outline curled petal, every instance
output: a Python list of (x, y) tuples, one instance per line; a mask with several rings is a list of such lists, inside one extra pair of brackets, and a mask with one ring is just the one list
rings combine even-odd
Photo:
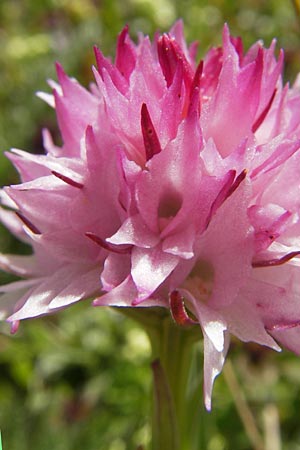
[(170, 295), (169, 300), (171, 312), (173, 318), (176, 323), (181, 326), (188, 326), (199, 323), (189, 317), (186, 311), (183, 298), (178, 291), (173, 291)]

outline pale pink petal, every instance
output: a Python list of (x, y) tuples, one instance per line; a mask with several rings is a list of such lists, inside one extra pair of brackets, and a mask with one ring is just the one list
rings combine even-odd
[(32, 276), (38, 273), (38, 268), (36, 260), (34, 256), (28, 256), (8, 255), (0, 254), (0, 268), (5, 271), (20, 276)]
[(65, 307), (84, 298), (92, 297), (97, 296), (101, 288), (99, 276), (100, 269), (97, 267), (89, 271), (87, 268), (82, 269), (77, 276), (73, 277), (73, 280), (57, 295), (52, 299), (49, 305), (49, 309), (53, 309)]
[(138, 294), (135, 284), (130, 276), (126, 277), (121, 283), (109, 292), (97, 298), (93, 302), (93, 306), (109, 306), (126, 307), (124, 306), (130, 307), (136, 299)]
[(172, 234), (164, 239), (162, 249), (166, 252), (180, 257), (186, 259), (191, 259), (194, 255), (195, 231), (194, 226), (190, 224), (190, 226), (174, 234)]
[[(95, 290), (95, 284), (93, 283), (84, 293), (74, 285), (74, 279), (79, 278), (86, 273), (86, 268), (82, 265), (70, 264), (58, 269), (53, 275), (41, 281), (38, 285), (27, 292), (24, 296), (20, 298), (18, 302), (15, 306), (15, 311), (8, 319), (9, 323), (14, 321), (46, 314), (55, 309), (50, 307), (50, 303), (57, 297), (65, 292), (62, 297), (59, 308), (63, 305), (64, 295), (66, 300), (67, 304), (71, 301), (70, 295), (74, 292), (74, 297), (72, 297), (72, 302), (77, 301), (84, 297), (86, 298), (93, 294)], [(71, 287), (70, 291), (66, 288)]]
[(207, 410), (211, 410), (211, 399), (213, 386), (215, 378), (218, 376), (222, 369), (229, 346), (229, 335), (227, 331), (227, 324), (224, 318), (216, 311), (208, 307), (195, 299), (188, 291), (181, 289), (180, 292), (190, 303), (202, 329), (204, 341), (204, 402)]
[(110, 253), (107, 257), (104, 262), (103, 269), (101, 273), (101, 281), (102, 287), (104, 291), (110, 291), (114, 288), (121, 284), (126, 278), (131, 271), (131, 267), (130, 254), (124, 254)]
[(132, 277), (137, 289), (141, 300), (150, 296), (165, 280), (178, 263), (179, 257), (163, 252), (159, 246), (152, 249), (146, 249), (134, 248), (132, 252), (132, 269), (131, 271)]
[(107, 241), (117, 245), (124, 244), (131, 244), (140, 247), (148, 248), (153, 247), (157, 245), (159, 241), (159, 237), (148, 228), (139, 215), (134, 215), (126, 220), (115, 234), (109, 238), (107, 238)]
[(209, 300), (211, 306), (218, 308), (222, 305), (230, 304), (235, 298), (240, 288), (246, 283), (251, 272), (251, 263), (254, 246), (253, 237), (251, 233), (251, 225), (248, 218), (245, 206), (249, 200), (251, 193), (250, 186), (244, 182), (224, 203), (218, 210), (212, 219), (206, 232), (201, 235), (197, 241), (197, 248), (195, 252), (198, 256), (198, 260), (205, 261), (212, 265), (214, 273), (214, 279), (212, 293)]
[(283, 329), (275, 330), (270, 331), (270, 333), (274, 338), (277, 341), (285, 347), (299, 356), (300, 356), (300, 325), (299, 325), (292, 327)]

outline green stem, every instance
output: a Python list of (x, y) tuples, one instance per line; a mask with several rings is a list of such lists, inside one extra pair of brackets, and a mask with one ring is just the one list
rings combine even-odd
[(196, 334), (193, 329), (185, 329), (180, 327), (175, 324), (170, 317), (166, 317), (161, 323), (159, 329), (148, 331), (152, 347), (154, 362), (152, 366), (154, 383), (153, 436), (152, 450), (157, 450), (167, 448), (177, 450), (190, 449), (189, 445), (188, 422), (191, 411), (187, 411), (188, 402), (187, 399), (187, 387), (190, 371), (192, 359), (193, 345), (197, 337), (199, 337), (199, 329)]
[[(147, 333), (151, 343), (153, 364), (152, 362), (153, 380), (154, 384), (153, 391), (152, 444), (152, 450), (191, 450), (200, 448), (194, 446), (194, 437), (190, 434), (191, 425), (190, 421), (194, 411), (190, 404), (195, 405), (194, 391), (188, 391), (188, 382), (193, 359), (192, 354), (195, 341), (201, 336), (198, 326), (187, 328), (179, 327), (170, 316), (169, 311), (162, 308), (120, 308), (120, 312), (139, 322)], [(196, 391), (200, 396), (200, 379)]]

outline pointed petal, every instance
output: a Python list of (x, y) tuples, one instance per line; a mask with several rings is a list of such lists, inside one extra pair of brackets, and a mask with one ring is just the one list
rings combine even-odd
[(0, 254), (0, 268), (5, 271), (20, 276), (31, 276), (35, 275), (38, 271), (38, 267), (37, 266), (35, 257), (31, 256), (22, 256), (5, 254)]
[(136, 58), (135, 49), (133, 44), (129, 36), (128, 30), (129, 29), (127, 24), (119, 35), (117, 44), (116, 65), (121, 74), (128, 80), (135, 66)]
[[(68, 303), (71, 299), (68, 294), (72, 293), (72, 288), (69, 293), (67, 287), (72, 285), (75, 279), (79, 278), (88, 271), (86, 265), (68, 264), (58, 269), (52, 275), (43, 280), (35, 287), (29, 290), (19, 301), (15, 311), (8, 319), (9, 322), (20, 320), (50, 313), (52, 310), (49, 306), (52, 300), (53, 300), (63, 292)], [(82, 292), (73, 285), (76, 292), (77, 297), (72, 298), (72, 302), (80, 300)], [(84, 293), (85, 298), (92, 294), (95, 287), (93, 284), (91, 287), (92, 291), (89, 290)], [(64, 296), (59, 304), (62, 305)]]
[(94, 297), (99, 294), (100, 288), (100, 276), (99, 278), (100, 268), (96, 267), (81, 273), (77, 276), (73, 278), (71, 282), (57, 295), (50, 301), (49, 308), (52, 309), (61, 308), (67, 306), (84, 298)]
[(227, 331), (227, 324), (220, 314), (220, 313), (208, 307), (199, 301), (185, 289), (179, 289), (179, 291), (190, 303), (202, 329), (204, 340), (204, 400), (206, 408), (209, 412), (211, 409), (211, 399), (213, 386), (215, 378), (218, 376), (222, 369), (229, 346), (229, 335)]

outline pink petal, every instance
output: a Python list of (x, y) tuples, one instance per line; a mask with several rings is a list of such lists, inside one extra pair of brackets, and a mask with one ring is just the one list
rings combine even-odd
[(31, 276), (35, 275), (38, 271), (38, 269), (35, 258), (32, 256), (28, 256), (8, 255), (0, 254), (0, 268), (5, 271), (20, 276)]
[(239, 187), (224, 203), (218, 210), (212, 219), (206, 232), (201, 235), (197, 241), (196, 254), (199, 260), (208, 262), (212, 265), (214, 272), (214, 280), (212, 292), (209, 301), (209, 305), (219, 308), (223, 305), (230, 304), (238, 293), (239, 289), (246, 283), (251, 272), (251, 266), (253, 251), (253, 239), (250, 233), (251, 226), (247, 214), (247, 210), (245, 206), (248, 204), (251, 193), (250, 187), (247, 183), (243, 182)]
[(115, 65), (123, 76), (128, 80), (135, 66), (136, 59), (135, 48), (129, 36), (128, 30), (128, 26), (125, 26), (121, 33), (119, 34), (117, 46), (117, 50), (116, 61)]
[(229, 336), (227, 332), (227, 323), (218, 312), (208, 307), (193, 297), (189, 292), (184, 289), (180, 289), (179, 292), (190, 302), (197, 317), (203, 333), (204, 341), (204, 400), (206, 408), (209, 412), (211, 409), (211, 400), (213, 384), (217, 375), (221, 372), (229, 346)]
[(114, 235), (107, 239), (107, 241), (117, 245), (127, 244), (131, 244), (139, 247), (148, 248), (154, 247), (158, 244), (159, 240), (158, 236), (154, 232), (150, 231), (145, 223), (139, 215), (134, 215), (123, 222), (123, 223), (119, 229)]
[(139, 297), (141, 300), (150, 296), (164, 281), (176, 266), (178, 263), (179, 257), (163, 252), (159, 246), (152, 249), (148, 249), (134, 248), (132, 252), (132, 268), (131, 272), (133, 280), (139, 293)]
[[(87, 271), (86, 266), (69, 264), (57, 269), (55, 273), (39, 283), (37, 287), (31, 289), (21, 298), (16, 306), (15, 312), (7, 320), (11, 322), (50, 313), (52, 311), (50, 304), (57, 296), (59, 300), (58, 303), (64, 306), (64, 299), (65, 297), (66, 304), (80, 300), (83, 294), (76, 284), (74, 285), (74, 279), (80, 279)], [(95, 287), (93, 283), (84, 293), (84, 298), (88, 297), (94, 293)], [(70, 297), (74, 292), (74, 297)], [(70, 285), (70, 291), (67, 290)]]

